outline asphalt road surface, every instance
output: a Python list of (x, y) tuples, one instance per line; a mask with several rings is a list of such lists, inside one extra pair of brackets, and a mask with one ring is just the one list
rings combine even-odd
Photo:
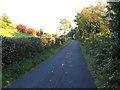
[(89, 71), (86, 63), (83, 57), (81, 50), (77, 41), (76, 40), (72, 40), (66, 47), (62, 49), (57, 53), (42, 63), (40, 64), (35, 68), (26, 74), (24, 75), (19, 79), (14, 82), (10, 85), (5, 88), (96, 88), (94, 81)]

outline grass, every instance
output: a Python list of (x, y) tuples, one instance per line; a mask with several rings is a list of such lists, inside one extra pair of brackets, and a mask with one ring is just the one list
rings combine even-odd
[(39, 55), (39, 54), (32, 58), (28, 59), (27, 59), (23, 61), (18, 65), (16, 64), (17, 65), (12, 65), (3, 70), (3, 80), (2, 83), (4, 88), (6, 84), (7, 85), (19, 78), (26, 73), (34, 68), (39, 64), (50, 57), (51, 56), (53, 55), (68, 44), (70, 41), (68, 41), (68, 42), (63, 45), (62, 45), (59, 47), (52, 49), (48, 50), (47, 52), (43, 52), (43, 53)]
[(95, 62), (96, 60), (97, 59), (91, 56), (86, 52), (88, 52), (86, 48), (78, 41), (82, 50), (83, 55), (88, 65), (88, 67), (95, 81), (96, 86), (99, 88), (103, 88), (106, 80), (104, 80), (108, 77), (104, 76), (103, 78), (103, 76), (99, 74), (99, 69), (100, 71), (99, 67), (97, 67)]
[(7, 37), (35, 37), (35, 36), (24, 33), (17, 32), (17, 30), (5, 29), (0, 28), (0, 35)]

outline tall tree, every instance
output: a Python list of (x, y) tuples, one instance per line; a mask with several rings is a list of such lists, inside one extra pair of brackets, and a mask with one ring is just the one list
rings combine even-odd
[(8, 27), (9, 25), (9, 24), (13, 23), (9, 20), (9, 16), (5, 13), (1, 16), (1, 20), (5, 22), (7, 25)]
[(75, 29), (71, 29), (67, 35), (69, 37), (73, 38), (73, 35), (76, 34), (76, 27)]
[[(99, 70), (95, 70), (96, 74), (98, 74), (102, 76), (101, 80), (97, 79), (101, 82), (102, 79), (102, 82), (100, 86), (105, 87), (119, 87), (120, 89), (120, 81), (119, 77), (120, 73), (120, 36), (120, 2), (117, 3), (110, 3), (107, 7), (103, 5), (100, 3), (98, 6), (86, 8), (83, 9), (82, 12), (78, 13), (76, 17), (75, 22), (77, 22), (78, 28), (76, 32), (77, 32), (82, 44), (85, 48), (87, 50), (87, 54), (95, 58), (95, 64), (93, 64), (93, 68), (94, 66), (95, 65), (99, 65)], [(91, 65), (92, 67), (92, 64)], [(105, 77), (107, 78), (104, 78)]]
[(68, 30), (72, 29), (72, 25), (70, 21), (66, 19), (60, 19), (60, 24), (61, 24), (59, 28), (60, 33), (62, 30), (64, 37), (66, 35), (67, 31), (70, 31)]
[(110, 31), (108, 27), (109, 23), (109, 20), (110, 18), (106, 16), (106, 13), (105, 6), (104, 6), (101, 4), (95, 7), (91, 7), (85, 8), (81, 11), (83, 12), (77, 13), (77, 15), (75, 21), (76, 22), (77, 22), (79, 33), (82, 38), (82, 39), (86, 37), (87, 38), (91, 36), (89, 35), (95, 34), (93, 35), (98, 35), (100, 34), (106, 36), (110, 34)]

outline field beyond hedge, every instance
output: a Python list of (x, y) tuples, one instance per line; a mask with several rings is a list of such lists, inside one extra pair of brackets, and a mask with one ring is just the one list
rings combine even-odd
[(27, 34), (28, 33), (23, 33), (16, 31), (18, 30), (12, 30), (14, 29), (10, 30), (12, 29), (6, 29), (0, 28), (0, 35), (7, 37), (35, 37), (35, 36)]

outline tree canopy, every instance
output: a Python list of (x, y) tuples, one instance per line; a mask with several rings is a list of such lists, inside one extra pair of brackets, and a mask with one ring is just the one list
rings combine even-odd
[(68, 30), (72, 29), (72, 25), (70, 21), (66, 19), (60, 19), (60, 24), (59, 31), (61, 32), (62, 31), (64, 35), (68, 32), (66, 31), (70, 31)]
[[(120, 53), (120, 27), (119, 29), (120, 23), (120, 2), (116, 3), (110, 3), (107, 5), (100, 3), (98, 4), (100, 5), (85, 8), (80, 12), (77, 13), (75, 21), (77, 24), (76, 34), (79, 39), (80, 39), (81, 43), (81, 45), (85, 48), (87, 52), (86, 53), (93, 58), (93, 61), (89, 61), (91, 66), (95, 73), (94, 74), (99, 82), (98, 88), (99, 87), (119, 87), (120, 84), (119, 83), (120, 79), (118, 77), (120, 74)], [(93, 69), (97, 67), (99, 67), (97, 70)], [(101, 78), (102, 77), (104, 78)]]

